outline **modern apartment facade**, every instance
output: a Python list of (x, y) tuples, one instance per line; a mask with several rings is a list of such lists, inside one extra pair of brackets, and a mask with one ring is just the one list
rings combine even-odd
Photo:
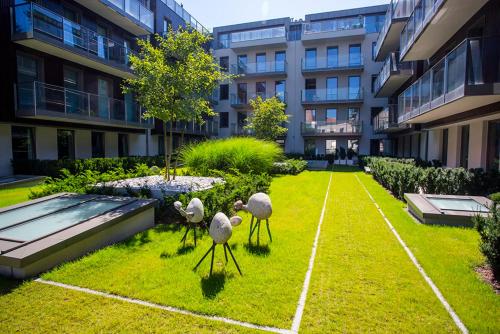
[(381, 147), (381, 153), (401, 157), (413, 157), (431, 161), (436, 160), (448, 167), (478, 168), (499, 170), (500, 144), (500, 25), (500, 0), (465, 1), (455, 0), (393, 0), (387, 11), (386, 22), (378, 39), (375, 52), (377, 60), (386, 60), (377, 80), (376, 95), (388, 98), (388, 107), (373, 118), (376, 132), (387, 135), (387, 141)]
[[(123, 79), (133, 76), (127, 57), (137, 50), (137, 39), (150, 37), (153, 33), (163, 33), (169, 25), (176, 27), (189, 25), (204, 32), (209, 32), (174, 0), (65, 0), (11, 1), (3, 0), (0, 4), (0, 38), (4, 51), (3, 65), (0, 72), (0, 175), (12, 174), (11, 159), (70, 159), (79, 158), (154, 155), (162, 151), (161, 123), (141, 118), (143, 111), (131, 95), (123, 95), (121, 87)], [(202, 127), (191, 124), (173, 124), (174, 133), (185, 132), (188, 138), (204, 137), (212, 134), (208, 124)]]
[(361, 154), (370, 154), (379, 138), (385, 137), (372, 132), (372, 117), (386, 106), (388, 99), (375, 97), (372, 91), (375, 75), (380, 71), (382, 63), (373, 60), (375, 43), (383, 24), (387, 5), (306, 15), (304, 20), (295, 21), (290, 18), (283, 18), (214, 28), (213, 53), (220, 65), (239, 77), (231, 82), (221, 83), (218, 94), (219, 102), (215, 109), (219, 113), (220, 137), (244, 134), (243, 126), (250, 112), (249, 101), (257, 96), (264, 98), (276, 96), (286, 102), (286, 112), (290, 117), (287, 136), (284, 142), (285, 152), (312, 155), (332, 154), (336, 148), (352, 149)]

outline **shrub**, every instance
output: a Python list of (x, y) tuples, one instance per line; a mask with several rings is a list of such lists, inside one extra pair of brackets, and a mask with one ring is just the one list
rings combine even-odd
[(496, 193), (490, 194), (489, 198), (496, 204), (500, 204), (500, 192)]
[(289, 159), (282, 162), (277, 162), (273, 164), (273, 167), (271, 173), (273, 174), (292, 175), (296, 175), (300, 173), (305, 170), (307, 166), (307, 162), (303, 160), (295, 159)]
[(498, 204), (494, 204), (491, 209), (490, 213), (487, 217), (477, 216), (473, 218), (477, 229), (481, 237), (480, 250), (485, 256), (492, 269), (495, 276), (498, 280), (500, 277), (500, 210)]
[(275, 142), (263, 141), (252, 138), (230, 138), (219, 140), (211, 140), (196, 144), (184, 147), (181, 152), (181, 159), (190, 172), (202, 175), (208, 175), (214, 170), (219, 171), (228, 172), (235, 170), (241, 173), (269, 173), (273, 167), (273, 163), (279, 160), (282, 156), (282, 150)]

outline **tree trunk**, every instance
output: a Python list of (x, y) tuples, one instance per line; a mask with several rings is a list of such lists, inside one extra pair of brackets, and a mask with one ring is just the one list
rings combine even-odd
[(170, 175), (169, 171), (170, 167), (170, 162), (168, 152), (168, 148), (167, 129), (167, 124), (164, 120), (163, 122), (163, 131), (164, 149), (165, 165), (166, 169), (165, 174), (165, 178), (168, 182), (170, 179)]
[[(170, 122), (170, 128), (169, 145), (169, 153), (170, 151), (169, 159), (169, 163), (168, 161), (169, 167), (170, 167), (172, 155), (173, 155), (173, 131), (172, 129), (173, 125), (171, 120)], [(170, 174), (170, 171), (169, 172)]]
[(184, 128), (181, 133), (181, 137), (179, 146), (177, 150), (177, 153), (176, 158), (174, 164), (173, 180), (175, 180), (177, 174), (177, 170), (179, 157), (179, 153), (181, 148), (182, 148), (184, 141)]

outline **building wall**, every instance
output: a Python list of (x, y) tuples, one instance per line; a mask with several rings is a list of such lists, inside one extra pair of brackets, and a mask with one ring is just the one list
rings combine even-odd
[(83, 130), (75, 130), (75, 159), (87, 159), (92, 158), (92, 138), (91, 131)]
[(8, 124), (0, 124), (0, 176), (11, 175), (12, 171), (11, 165), (12, 153), (11, 126)]

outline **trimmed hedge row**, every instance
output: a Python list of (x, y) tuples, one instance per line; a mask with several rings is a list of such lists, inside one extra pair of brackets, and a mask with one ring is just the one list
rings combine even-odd
[(431, 194), (468, 195), (481, 195), (486, 196), (500, 190), (500, 175), (497, 171), (485, 172), (481, 169), (467, 170), (463, 168), (450, 168), (430, 167), (426, 168), (417, 166), (415, 161), (411, 159), (400, 159), (377, 157), (363, 157), (363, 164), (369, 166), (374, 177), (380, 184), (393, 193), (394, 196), (402, 200), (404, 199), (404, 193), (417, 193), (421, 191)]
[(71, 160), (34, 160), (12, 161), (13, 168), (15, 174), (42, 175), (57, 178), (61, 176), (61, 172), (64, 168), (72, 174), (79, 174), (85, 171), (92, 171), (101, 173), (105, 173), (117, 169), (122, 169), (125, 171), (131, 171), (135, 169), (137, 165), (144, 164), (149, 167), (154, 166), (164, 167), (165, 161), (163, 156), (156, 156), (152, 157), (135, 157), (113, 158), (98, 158)]
[(282, 162), (275, 162), (272, 167), (271, 174), (276, 175), (280, 174), (283, 175), (296, 175), (300, 173), (306, 169), (307, 167), (307, 161), (296, 159), (288, 159)]

